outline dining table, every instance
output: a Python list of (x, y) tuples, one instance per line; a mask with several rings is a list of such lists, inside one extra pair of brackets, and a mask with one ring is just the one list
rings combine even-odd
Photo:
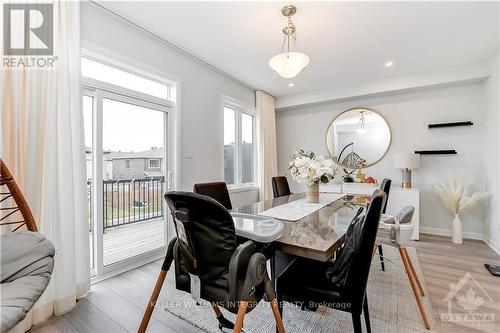
[[(297, 258), (304, 258), (324, 262), (330, 259), (343, 243), (345, 234), (350, 223), (360, 207), (364, 207), (369, 203), (370, 197), (361, 195), (344, 195), (337, 198), (309, 214), (297, 220), (277, 219), (283, 223), (283, 232), (282, 236), (270, 243), (268, 256), (271, 261), (271, 275), (274, 282), (281, 272)], [(264, 213), (271, 208), (288, 204), (306, 197), (306, 193), (298, 193), (249, 204), (233, 209), (231, 212), (256, 215)]]

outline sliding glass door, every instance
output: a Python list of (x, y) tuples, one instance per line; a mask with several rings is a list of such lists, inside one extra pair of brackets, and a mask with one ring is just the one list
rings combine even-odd
[(87, 182), (89, 205), (89, 219), (91, 269), (95, 275), (101, 275), (114, 269), (128, 264), (141, 263), (163, 252), (167, 238), (166, 217), (163, 196), (168, 187), (167, 179), (170, 164), (168, 150), (168, 114), (169, 108), (142, 100), (105, 91), (95, 90), (85, 90), (82, 98), (84, 115), (87, 163)]
[(107, 98), (103, 98), (102, 102), (103, 120), (103, 138), (102, 142), (103, 156), (103, 257), (104, 266), (118, 262), (163, 247), (165, 243), (165, 232), (163, 194), (165, 190), (165, 181), (167, 161), (165, 145), (166, 124), (168, 120), (167, 112), (128, 101)]

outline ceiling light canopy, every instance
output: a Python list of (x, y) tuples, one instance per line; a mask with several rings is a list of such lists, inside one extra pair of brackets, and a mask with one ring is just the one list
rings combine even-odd
[(358, 126), (356, 129), (356, 132), (360, 135), (362, 135), (366, 133), (366, 128), (365, 124), (364, 111), (362, 111), (361, 110), (360, 115)]
[[(296, 49), (295, 41), (296, 43), (296, 29), (290, 18), (297, 12), (296, 6), (290, 5), (287, 6), (283, 7), (281, 11), (284, 16), (288, 17), (288, 25), (282, 30), (285, 35), (282, 45), (280, 54), (276, 55), (269, 60), (269, 66), (278, 73), (281, 77), (289, 79), (295, 77), (309, 64), (310, 60), (308, 56), (299, 52), (291, 52), (291, 42)], [(286, 52), (283, 51), (286, 43)]]

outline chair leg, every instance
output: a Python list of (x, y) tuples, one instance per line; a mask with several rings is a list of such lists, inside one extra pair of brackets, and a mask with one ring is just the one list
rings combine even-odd
[(382, 244), (378, 245), (378, 250), (380, 257), (380, 262), (382, 271), (385, 271), (384, 261), (382, 245), (380, 245)]
[(240, 301), (239, 303), (239, 307), (236, 320), (235, 326), (233, 332), (234, 333), (240, 333), (242, 329), (243, 325), (244, 317), (245, 316), (248, 304), (246, 301)]
[(378, 248), (376, 244), (373, 246), (372, 255), (372, 259), (376, 253)]
[(361, 315), (352, 313), (352, 319), (354, 331), (354, 333), (362, 333), (362, 328), (361, 323), (360, 316)]
[(215, 313), (216, 317), (219, 322), (219, 329), (222, 331), (223, 328), (232, 329), (234, 329), (235, 325), (229, 320), (225, 318), (217, 305), (213, 303), (212, 306), (213, 309)]
[(411, 271), (408, 260), (403, 249), (401, 248), (400, 247), (399, 251), (404, 264), (407, 275), (410, 281), (411, 286), (417, 303), (417, 305), (426, 329), (430, 329), (430, 326), (428, 318), (421, 300), (417, 285), (411, 272)]
[(152, 293), (149, 301), (137, 333), (142, 333), (146, 332), (147, 327), (152, 314), (154, 309), (163, 284), (167, 274), (167, 270), (162, 269), (159, 274), (158, 278)]
[(407, 259), (413, 276), (416, 282), (421, 295), (421, 296), (425, 296), (425, 294), (417, 275), (414, 268), (409, 255), (406, 247), (404, 247), (403, 250)]
[(276, 323), (277, 329), (279, 333), (285, 333), (285, 329), (283, 324), (281, 315), (280, 314), (280, 309), (279, 309), (277, 300), (275, 298), (270, 301), (272, 310)]
[(363, 312), (366, 326), (367, 332), (367, 333), (371, 333), (371, 328), (369, 312), (368, 307), (367, 298), (365, 294), (365, 298), (363, 308)]

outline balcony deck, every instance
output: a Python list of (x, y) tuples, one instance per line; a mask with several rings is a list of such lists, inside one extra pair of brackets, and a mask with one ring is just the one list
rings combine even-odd
[[(108, 229), (104, 232), (103, 241), (104, 265), (106, 265), (161, 247), (164, 243), (164, 229), (165, 225), (163, 218), (159, 218), (120, 226)], [(92, 239), (90, 241), (92, 245)]]

